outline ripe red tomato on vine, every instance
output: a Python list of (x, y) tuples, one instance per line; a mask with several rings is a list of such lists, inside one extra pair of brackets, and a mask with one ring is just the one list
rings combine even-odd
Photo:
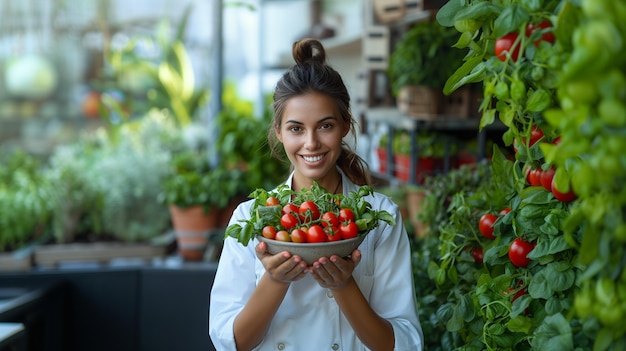
[(534, 248), (536, 244), (527, 242), (520, 238), (516, 238), (511, 244), (508, 251), (508, 255), (511, 261), (515, 266), (520, 267), (525, 267), (529, 264), (531, 260), (527, 256)]
[(479, 221), (479, 230), (481, 234), (485, 237), (489, 239), (495, 239), (495, 236), (493, 235), (494, 227), (493, 229), (494, 224), (498, 217), (493, 214), (488, 213), (481, 216), (481, 217)]
[[(536, 24), (529, 23), (526, 27), (525, 34), (528, 37), (530, 37), (534, 31), (539, 30), (547, 29), (552, 27), (552, 24), (546, 20)], [(550, 32), (546, 32), (541, 35), (540, 39), (534, 41), (534, 46), (538, 46), (541, 41), (546, 41), (553, 45), (556, 39), (554, 33)]]
[(515, 43), (519, 35), (515, 32), (511, 32), (499, 38), (495, 42), (495, 54), (501, 61), (505, 61), (507, 57), (507, 53), (509, 53), (513, 61), (517, 61), (519, 57), (520, 47), (520, 43)]

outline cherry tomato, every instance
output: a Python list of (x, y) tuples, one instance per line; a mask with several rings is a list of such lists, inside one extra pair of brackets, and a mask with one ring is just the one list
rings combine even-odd
[(555, 172), (555, 168), (553, 166), (546, 170), (542, 171), (541, 173), (540, 180), (541, 184), (546, 190), (551, 191), (552, 187), (552, 181), (554, 177)]
[(321, 223), (323, 227), (338, 227), (340, 223), (339, 219), (335, 213), (330, 211), (323, 214)]
[(553, 194), (555, 198), (562, 202), (570, 202), (576, 199), (578, 197), (577, 196), (570, 187), (569, 191), (566, 193), (559, 191), (555, 185), (555, 178), (553, 178), (552, 181), (551, 187), (551, 191)]
[(493, 228), (494, 224), (497, 219), (498, 218), (494, 215), (489, 213), (482, 215), (479, 221), (479, 230), (483, 236), (489, 239), (495, 239), (495, 236), (493, 234), (494, 229)]
[(310, 226), (307, 232), (307, 242), (309, 243), (313, 243), (326, 242), (327, 240), (327, 236), (322, 227), (318, 225), (315, 224)]
[[(551, 28), (552, 25), (548, 20), (540, 22), (539, 24), (533, 24), (529, 23), (526, 28), (525, 33), (526, 37), (530, 37), (535, 30), (541, 30)], [(534, 46), (538, 46), (541, 40), (546, 41), (550, 43), (550, 44), (554, 44), (555, 40), (555, 35), (551, 32), (543, 33), (539, 39), (534, 41)]]
[(536, 168), (531, 170), (530, 170), (527, 177), (528, 183), (532, 186), (541, 186), (541, 179), (542, 169), (540, 168)]
[(266, 206), (275, 206), (280, 205), (280, 202), (278, 198), (274, 197), (269, 197), (266, 201)]
[(555, 138), (552, 142), (552, 144), (557, 145), (561, 142), (561, 136), (559, 136)]
[(287, 205), (283, 206), (282, 211), (283, 214), (287, 214), (292, 213), (298, 214), (299, 210), (299, 207), (296, 205), (292, 203), (288, 203)]
[(275, 227), (270, 225), (266, 226), (262, 229), (262, 236), (269, 239), (275, 239), (277, 231)]
[(502, 209), (499, 213), (499, 215), (503, 216), (509, 213), (510, 211), (511, 213), (511, 209), (510, 207), (506, 207)]
[(276, 233), (275, 241), (276, 240), (286, 242), (290, 242), (291, 240), (289, 233), (285, 230), (281, 230)]
[(354, 219), (354, 214), (352, 210), (348, 208), (341, 208), (339, 212), (339, 218), (340, 222), (344, 223), (346, 222), (353, 221)]
[(328, 241), (338, 241), (342, 239), (341, 235), (339, 231), (339, 226), (327, 226), (323, 228), (327, 236)]
[(281, 218), (281, 223), (282, 227), (288, 230), (295, 228), (298, 224), (299, 223), (297, 217), (292, 213), (286, 213), (288, 214), (284, 214)]
[(533, 126), (531, 132), (530, 141), (529, 146), (532, 146), (544, 136), (544, 132), (536, 126)]
[(291, 231), (291, 241), (297, 243), (306, 243), (307, 237), (305, 232), (301, 229), (298, 229), (298, 228)]
[(508, 255), (511, 261), (515, 266), (520, 267), (526, 267), (530, 263), (530, 259), (527, 258), (528, 253), (530, 253), (534, 248), (536, 244), (526, 242), (520, 238), (516, 238), (511, 244), (508, 251)]
[(298, 212), (299, 210), (300, 217), (305, 219), (309, 221), (312, 220), (316, 220), (320, 218), (320, 212), (317, 205), (312, 201), (304, 201), (300, 206)]
[(515, 42), (518, 37), (518, 33), (512, 32), (507, 34), (502, 37), (498, 38), (495, 43), (495, 54), (501, 61), (505, 61), (507, 57), (507, 52), (510, 52), (511, 59), (514, 61), (517, 61), (519, 56), (519, 49), (520, 43), (516, 43), (514, 48), (513, 46)]
[(358, 226), (355, 222), (351, 221), (347, 221), (349, 222), (345, 222), (340, 225), (339, 230), (341, 234), (341, 238), (345, 240), (357, 237), (359, 231)]
[(483, 248), (481, 247), (476, 247), (471, 250), (471, 254), (475, 261), (476, 262), (482, 264), (483, 262)]

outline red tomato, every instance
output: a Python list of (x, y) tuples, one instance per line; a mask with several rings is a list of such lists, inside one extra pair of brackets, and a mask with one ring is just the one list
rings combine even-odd
[(341, 235), (339, 231), (339, 226), (325, 226), (324, 230), (327, 236), (328, 241), (338, 241), (342, 239)]
[(323, 214), (321, 223), (323, 227), (338, 227), (340, 223), (339, 219), (335, 213), (330, 211)]
[(520, 238), (516, 238), (511, 244), (509, 248), (508, 255), (511, 261), (515, 266), (520, 267), (526, 267), (530, 263), (530, 259), (527, 258), (528, 253), (530, 253), (534, 248), (536, 244), (525, 242)]
[(533, 126), (531, 131), (530, 142), (529, 146), (532, 146), (544, 136), (544, 135), (543, 131), (536, 126)]
[(546, 190), (551, 191), (552, 187), (552, 181), (554, 177), (555, 172), (555, 168), (553, 166), (548, 169), (549, 170), (542, 171), (540, 178), (541, 185), (546, 189)]
[(510, 207), (506, 207), (502, 209), (499, 213), (499, 215), (503, 216), (507, 214), (511, 211), (511, 208)]
[(280, 230), (282, 231), (278, 231), (276, 234), (275, 240), (286, 242), (290, 242), (291, 240), (289, 233), (285, 230)]
[(298, 224), (298, 220), (294, 214), (292, 213), (286, 213), (288, 214), (284, 214), (281, 218), (281, 224), (285, 229), (289, 230), (295, 228)]
[(341, 233), (341, 238), (345, 240), (357, 237), (359, 231), (358, 226), (355, 222), (351, 221), (349, 221), (341, 224), (339, 228), (339, 232)]
[(317, 205), (312, 201), (304, 201), (300, 206), (298, 212), (299, 213), (301, 218), (303, 218), (307, 221), (315, 220), (319, 219), (320, 215), (320, 212)]
[(309, 227), (307, 234), (307, 242), (309, 243), (313, 243), (326, 242), (327, 240), (327, 236), (322, 227), (318, 225), (314, 224)]
[(493, 228), (494, 224), (497, 219), (498, 218), (494, 215), (489, 213), (482, 215), (479, 221), (479, 230), (483, 236), (489, 239), (495, 239), (495, 236), (493, 234), (494, 229)]
[(541, 168), (537, 168), (530, 170), (527, 177), (528, 183), (532, 186), (541, 186), (541, 176), (542, 172), (543, 172)]
[(577, 196), (570, 187), (570, 189), (567, 193), (563, 193), (558, 190), (555, 185), (555, 178), (553, 178), (551, 186), (551, 191), (553, 194), (555, 198), (562, 202), (570, 202), (576, 199), (578, 197)]
[[(526, 37), (530, 37), (532, 33), (536, 30), (541, 30), (550, 28), (553, 26), (548, 20), (540, 22), (539, 24), (533, 24), (529, 23), (526, 28), (525, 33)], [(554, 44), (556, 38), (553, 32), (545, 32), (538, 40), (534, 41), (534, 45), (538, 46), (541, 40), (546, 41), (550, 43), (550, 44)]]
[(559, 144), (561, 140), (561, 136), (559, 136), (555, 138), (552, 142), (552, 144), (557, 145)]
[(262, 236), (269, 239), (275, 239), (277, 231), (275, 227), (270, 225), (266, 226), (262, 229)]
[(348, 208), (341, 208), (339, 212), (339, 218), (340, 222), (344, 223), (346, 222), (353, 221), (354, 219), (354, 214), (352, 210)]
[(280, 205), (279, 199), (275, 197), (269, 197), (266, 201), (266, 206), (273, 206)]
[(482, 264), (483, 262), (483, 251), (482, 247), (476, 247), (471, 250), (471, 254), (475, 261), (476, 262)]
[(306, 233), (301, 229), (293, 229), (291, 233), (291, 241), (297, 243), (306, 243), (307, 237), (306, 238)]
[(519, 51), (520, 43), (516, 43), (514, 48), (513, 46), (515, 42), (518, 37), (518, 33), (512, 32), (507, 34), (502, 37), (498, 38), (495, 43), (495, 54), (501, 61), (505, 61), (507, 57), (506, 52), (510, 52), (511, 58), (513, 61), (517, 61), (519, 56)]
[(292, 203), (288, 203), (287, 205), (283, 206), (282, 213), (285, 214), (293, 213), (298, 214), (299, 209), (296, 205)]

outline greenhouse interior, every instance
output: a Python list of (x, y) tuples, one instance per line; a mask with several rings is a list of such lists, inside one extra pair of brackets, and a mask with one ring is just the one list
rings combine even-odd
[(626, 350), (626, 34), (626, 2), (605, 0), (183, 0), (0, 0), (0, 351), (316, 350)]

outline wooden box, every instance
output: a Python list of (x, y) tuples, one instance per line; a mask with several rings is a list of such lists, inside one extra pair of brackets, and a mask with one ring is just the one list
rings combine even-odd
[(390, 49), (390, 31), (388, 27), (382, 26), (376, 26), (364, 29), (363, 53), (366, 69), (375, 69), (386, 70), (388, 66)]

